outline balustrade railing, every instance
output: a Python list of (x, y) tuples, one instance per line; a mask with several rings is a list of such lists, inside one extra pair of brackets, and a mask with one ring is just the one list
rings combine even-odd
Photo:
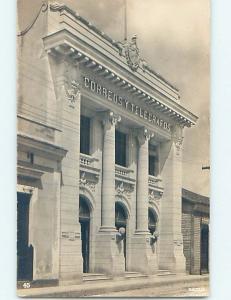
[(124, 178), (124, 179), (133, 180), (133, 176), (132, 176), (134, 172), (134, 171), (126, 167), (120, 166), (121, 165), (116, 165), (115, 168), (115, 174), (116, 176)]
[(98, 161), (100, 161), (96, 158), (92, 156), (86, 154), (80, 153), (80, 165), (81, 167), (85, 167), (98, 168)]

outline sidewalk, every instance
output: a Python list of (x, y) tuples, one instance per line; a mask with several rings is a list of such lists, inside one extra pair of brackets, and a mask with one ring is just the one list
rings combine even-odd
[(102, 294), (113, 292), (124, 291), (152, 287), (156, 292), (160, 291), (183, 288), (197, 288), (202, 287), (208, 285), (209, 275), (182, 275), (160, 276), (155, 275), (144, 278), (136, 278), (132, 279), (116, 278), (113, 280), (108, 280), (104, 282), (96, 282), (84, 283), (76, 285), (66, 286), (60, 286), (39, 288), (23, 289), (18, 289), (16, 294), (20, 297), (77, 297), (97, 295), (97, 294), (103, 296)]

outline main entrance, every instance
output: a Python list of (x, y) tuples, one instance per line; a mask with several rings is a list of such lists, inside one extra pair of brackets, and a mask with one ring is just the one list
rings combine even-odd
[(208, 273), (209, 269), (209, 233), (209, 228), (207, 224), (202, 224), (201, 229), (201, 273)]
[(90, 211), (87, 201), (84, 197), (80, 196), (79, 203), (79, 220), (81, 228), (81, 236), (82, 248), (83, 268), (83, 273), (88, 273), (89, 271), (89, 257), (90, 237)]
[(31, 244), (29, 247), (29, 207), (31, 195), (24, 193), (17, 193), (17, 280), (19, 281), (26, 280), (31, 281), (33, 278), (33, 248)]
[[(124, 227), (126, 231), (127, 223), (127, 215), (123, 207), (120, 203), (116, 202), (115, 207), (115, 226), (118, 231), (120, 229), (118, 228)], [(126, 232), (125, 230), (125, 235), (123, 241), (123, 247), (125, 262), (125, 271), (127, 270), (126, 259)]]

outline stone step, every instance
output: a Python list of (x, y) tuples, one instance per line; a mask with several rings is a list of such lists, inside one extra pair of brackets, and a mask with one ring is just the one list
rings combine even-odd
[(86, 296), (101, 295), (107, 293), (111, 293), (111, 292), (131, 290), (147, 288), (152, 288), (156, 291), (157, 295), (162, 291), (168, 293), (167, 289), (172, 290), (170, 291), (184, 289), (182, 288), (204, 287), (208, 285), (209, 275), (179, 275), (171, 276), (164, 278), (156, 276), (156, 275), (145, 278), (124, 280), (124, 277), (120, 279), (122, 280), (116, 281), (115, 278), (106, 281), (102, 281), (88, 282), (88, 284), (64, 285), (31, 289), (18, 289), (16, 294), (20, 297), (35, 298), (54, 298), (71, 297), (73, 298)]
[(84, 273), (83, 276), (83, 282), (99, 281), (110, 280), (111, 278), (105, 275), (106, 274), (94, 273)]
[(147, 275), (139, 273), (140, 272), (125, 272), (125, 278), (129, 279), (132, 278), (143, 278), (147, 277)]
[(165, 276), (176, 275), (176, 273), (174, 273), (168, 270), (158, 270), (157, 275), (158, 276)]

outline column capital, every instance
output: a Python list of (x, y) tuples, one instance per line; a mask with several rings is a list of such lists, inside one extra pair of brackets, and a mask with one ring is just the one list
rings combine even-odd
[(100, 113), (100, 114), (102, 118), (102, 122), (104, 126), (105, 129), (109, 129), (113, 126), (116, 126), (118, 122), (122, 121), (121, 120), (121, 116), (117, 114), (116, 114), (112, 111), (107, 111)]
[(136, 132), (139, 144), (141, 145), (145, 143), (145, 142), (150, 140), (150, 138), (154, 137), (154, 133), (147, 129), (148, 128), (142, 127), (144, 128), (140, 128), (136, 129)]

